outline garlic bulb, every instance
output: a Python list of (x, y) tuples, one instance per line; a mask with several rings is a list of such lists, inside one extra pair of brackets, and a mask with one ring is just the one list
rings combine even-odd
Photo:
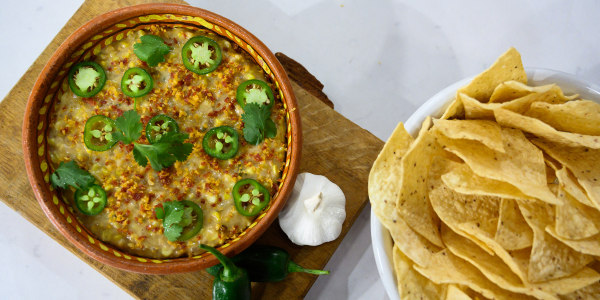
[(305, 245), (316, 246), (336, 239), (340, 234), (343, 222), (346, 216), (345, 207), (345, 197), (343, 192), (339, 187), (324, 176), (307, 173), (301, 173), (297, 177), (293, 191), (286, 205), (279, 216), (279, 223), (283, 231), (285, 232), (292, 242), (298, 245)]

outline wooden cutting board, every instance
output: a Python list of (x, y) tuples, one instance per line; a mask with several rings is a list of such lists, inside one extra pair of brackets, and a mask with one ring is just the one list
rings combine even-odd
[[(302, 121), (303, 141), (301, 171), (324, 175), (341, 187), (347, 197), (346, 209), (347, 215), (340, 237), (335, 241), (316, 247), (301, 247), (290, 243), (276, 221), (256, 243), (280, 246), (290, 252), (294, 261), (307, 268), (323, 268), (334, 252), (367, 202), (367, 180), (370, 167), (383, 145), (382, 141), (333, 110), (333, 104), (322, 91), (323, 85), (299, 64), (282, 54), (276, 53), (288, 73), (298, 102)], [(20, 214), (62, 245), (136, 298), (147, 299), (209, 299), (211, 295), (212, 277), (204, 271), (172, 275), (144, 275), (122, 271), (94, 261), (72, 245), (56, 230), (43, 213), (34, 196), (26, 176), (21, 143), (21, 129), (26, 103), (35, 80), (53, 52), (74, 30), (95, 16), (120, 7), (154, 1), (135, 0), (119, 1), (93, 1), (87, 0), (76, 12), (0, 104), (0, 181), (0, 200)], [(253, 299), (294, 299), (304, 297), (315, 280), (315, 276), (294, 273), (280, 283), (253, 284)], [(336, 276), (335, 270), (331, 270), (332, 276)], [(171, 0), (165, 2), (185, 3)]]

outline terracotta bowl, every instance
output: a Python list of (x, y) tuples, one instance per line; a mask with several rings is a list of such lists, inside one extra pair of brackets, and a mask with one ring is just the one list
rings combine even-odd
[(299, 167), (301, 144), (300, 120), (296, 102), (289, 80), (283, 68), (269, 49), (253, 35), (240, 26), (225, 18), (210, 12), (190, 6), (166, 4), (147, 4), (118, 9), (95, 18), (76, 30), (57, 50), (46, 65), (36, 81), (27, 104), (23, 127), (23, 147), (28, 177), (35, 195), (43, 210), (50, 220), (63, 235), (78, 248), (94, 259), (111, 266), (128, 271), (152, 274), (164, 274), (194, 271), (208, 267), (217, 263), (216, 257), (206, 253), (193, 257), (169, 259), (153, 259), (131, 255), (97, 239), (75, 217), (72, 207), (62, 200), (60, 194), (49, 185), (49, 178), (51, 173), (45, 137), (48, 126), (49, 115), (54, 101), (61, 90), (61, 83), (73, 62), (88, 59), (102, 48), (115, 40), (120, 40), (127, 31), (141, 24), (174, 23), (189, 25), (208, 29), (237, 44), (246, 51), (273, 81), (279, 89), (281, 98), (287, 111), (287, 141), (288, 145), (286, 161), (282, 182), (269, 207), (243, 232), (217, 249), (229, 256), (239, 253), (255, 241), (277, 217), (292, 189)]

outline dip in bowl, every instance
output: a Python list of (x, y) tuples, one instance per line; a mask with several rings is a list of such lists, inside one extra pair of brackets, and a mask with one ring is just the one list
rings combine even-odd
[[(237, 254), (259, 237), (276, 217), (290, 191), (296, 175), (300, 153), (300, 132), (298, 111), (288, 79), (275, 57), (259, 40), (231, 21), (201, 9), (179, 5), (154, 4), (130, 7), (107, 13), (81, 27), (61, 45), (42, 72), (31, 94), (26, 112), (23, 134), (25, 158), (29, 178), (37, 198), (50, 220), (70, 241), (93, 258), (115, 267), (136, 272), (160, 274), (198, 270), (217, 263), (216, 259), (199, 250), (200, 243), (215, 246), (226, 254)], [(91, 175), (106, 195), (101, 199), (87, 189), (83, 192), (72, 187), (57, 188), (53, 175), (60, 166), (70, 162)], [(160, 138), (173, 130), (186, 138), (176, 142), (187, 150), (173, 150), (177, 159), (158, 160), (152, 153), (162, 146)], [(143, 48), (144, 36), (158, 37), (168, 49), (160, 62), (141, 58), (138, 47)], [(247, 120), (251, 110), (262, 105), (276, 129), (263, 132)], [(77, 89), (86, 89), (85, 76), (104, 72), (105, 82), (91, 80), (88, 92), (102, 85), (95, 95), (76, 93)], [(184, 205), (187, 222), (174, 222), (169, 215), (176, 203)], [(130, 140), (117, 137), (125, 125), (137, 125), (139, 135)], [(253, 188), (252, 184), (242, 185), (242, 193), (232, 193), (235, 185), (249, 179), (258, 182), (263, 189)], [(98, 71), (88, 67), (76, 69), (81, 62), (95, 62), (102, 70)], [(256, 94), (240, 101), (240, 85), (242, 94)], [(257, 140), (256, 132), (265, 135)], [(98, 203), (105, 207), (97, 212)], [(98, 118), (100, 126), (92, 126)], [(258, 95), (256, 90), (269, 92)]]

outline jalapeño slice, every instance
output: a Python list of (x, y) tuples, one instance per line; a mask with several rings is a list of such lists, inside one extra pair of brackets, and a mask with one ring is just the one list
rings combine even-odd
[(261, 212), (268, 204), (270, 200), (270, 195), (268, 190), (256, 180), (248, 178), (239, 181), (233, 186), (232, 194), (237, 211), (244, 216), (255, 216)]
[(203, 212), (201, 208), (195, 203), (188, 200), (184, 200), (180, 202), (182, 202), (185, 208), (192, 208), (192, 219), (191, 223), (184, 227), (180, 235), (177, 240), (180, 241), (185, 241), (197, 235), (203, 226)]
[(264, 105), (270, 108), (273, 106), (274, 98), (272, 90), (266, 82), (257, 79), (253, 79), (244, 82), (239, 85), (237, 89), (236, 98), (241, 107), (244, 108), (247, 103), (255, 103), (258, 105)]
[(143, 96), (147, 94), (152, 90), (153, 86), (153, 80), (150, 74), (144, 69), (138, 67), (134, 67), (127, 70), (124, 74), (121, 81), (121, 89), (124, 94), (130, 97), (139, 97)]
[(83, 97), (92, 97), (101, 91), (106, 81), (106, 74), (103, 68), (98, 64), (92, 61), (86, 61), (75, 64), (70, 70), (68, 74), (68, 81), (71, 91), (78, 96)]
[(105, 190), (99, 185), (94, 184), (89, 187), (85, 189), (77, 189), (74, 195), (76, 205), (79, 210), (84, 214), (92, 216), (100, 213), (105, 207), (107, 202), (107, 198)]
[(113, 147), (117, 143), (117, 139), (113, 137), (113, 134), (117, 129), (115, 121), (103, 115), (95, 115), (88, 119), (84, 127), (84, 142), (87, 148), (94, 151), (105, 151)]
[(185, 67), (191, 71), (200, 75), (207, 74), (215, 70), (221, 62), (222, 58), (222, 54), (221, 49), (217, 42), (205, 36), (197, 36), (189, 39), (183, 47), (182, 50), (182, 60)]
[(160, 114), (153, 117), (148, 123), (145, 130), (146, 137), (149, 143), (153, 144), (160, 140), (165, 133), (173, 131), (175, 132), (179, 132), (179, 128), (177, 122), (173, 119), (167, 115)]
[(234, 157), (237, 153), (239, 146), (239, 137), (237, 131), (233, 128), (229, 126), (221, 126), (210, 129), (205, 135), (202, 142), (203, 149), (210, 156), (223, 160)]

